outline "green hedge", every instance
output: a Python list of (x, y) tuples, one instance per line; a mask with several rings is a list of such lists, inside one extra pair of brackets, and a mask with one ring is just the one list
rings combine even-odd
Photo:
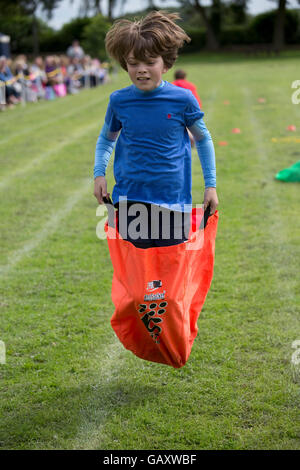
[(92, 19), (87, 17), (82, 18), (77, 18), (66, 24), (58, 31), (53, 31), (46, 34), (42, 34), (40, 38), (40, 48), (41, 52), (48, 52), (48, 51), (60, 53), (62, 52), (66, 52), (67, 49), (71, 44), (74, 39), (78, 39), (81, 43), (83, 41), (85, 28), (91, 24)]
[[(252, 20), (247, 29), (249, 42), (260, 43), (271, 43), (273, 39), (273, 33), (276, 15), (276, 10), (268, 12), (258, 15)], [(287, 44), (295, 44), (299, 39), (299, 15), (297, 11), (291, 10), (287, 10), (285, 17), (285, 39)]]
[(205, 29), (199, 29), (201, 28), (197, 29), (186, 29), (187, 35), (191, 38), (191, 42), (186, 45), (183, 50), (183, 52), (189, 53), (196, 52), (200, 49), (201, 49), (205, 47), (206, 40), (206, 36)]
[[(32, 26), (32, 18), (28, 16), (20, 15), (14, 16), (4, 16), (0, 17), (0, 32), (9, 36), (11, 40), (10, 45), (11, 51), (13, 54), (22, 53), (29, 53), (33, 51)], [(40, 32), (40, 36), (44, 35), (53, 34), (53, 30), (46, 25), (43, 21), (39, 20), (38, 19), (38, 23)]]
[[(220, 46), (259, 44), (265, 44), (272, 43), (276, 11), (272, 11), (258, 15), (251, 20), (248, 25), (227, 27), (223, 28), (219, 35)], [(285, 36), (287, 44), (300, 44), (300, 13), (296, 10), (287, 10), (285, 22)], [(187, 29), (186, 30), (192, 40), (182, 51), (187, 53), (199, 51), (205, 47), (206, 39), (206, 34), (204, 28), (194, 29)]]
[[(45, 23), (39, 20), (40, 53), (53, 52), (64, 53), (75, 38), (79, 40), (85, 47), (86, 52), (93, 56), (97, 55), (103, 59), (105, 54), (104, 47), (104, 38), (109, 25), (107, 19), (99, 16), (92, 18), (78, 18), (66, 24), (58, 31), (53, 30)], [(276, 10), (255, 16), (246, 26), (239, 25), (223, 28), (219, 34), (220, 46), (260, 44), (272, 44)], [(13, 54), (22, 53), (32, 53), (33, 48), (32, 37), (32, 18), (20, 16), (0, 17), (0, 31), (11, 36), (11, 50)], [(286, 44), (300, 44), (300, 10), (287, 10), (285, 24)], [(192, 40), (181, 52), (186, 53), (196, 52), (204, 48), (206, 43), (206, 34), (204, 28), (187, 27), (186, 30)]]

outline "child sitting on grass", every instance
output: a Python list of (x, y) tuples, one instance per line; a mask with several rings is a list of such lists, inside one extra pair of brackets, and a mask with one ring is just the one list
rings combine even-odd
[[(210, 135), (202, 119), (204, 115), (191, 91), (176, 86), (162, 79), (162, 75), (172, 67), (176, 60), (179, 48), (191, 40), (186, 33), (176, 24), (179, 14), (161, 11), (153, 11), (140, 21), (117, 20), (106, 35), (106, 48), (109, 55), (120, 63), (122, 68), (128, 72), (132, 85), (116, 91), (111, 94), (103, 126), (96, 145), (94, 173), (94, 194), (100, 205), (108, 195), (105, 174), (109, 159), (116, 143), (114, 166), (115, 184), (112, 195), (114, 205), (118, 210), (118, 229), (122, 237), (140, 248), (149, 248), (155, 246), (165, 246), (183, 243), (187, 238), (192, 202), (192, 172), (191, 149), (188, 130), (193, 134), (202, 167), (205, 182), (204, 207), (210, 206), (210, 215), (214, 214), (218, 204), (214, 146)], [(147, 216), (140, 225), (142, 229), (138, 237), (128, 229), (133, 220), (132, 204), (141, 203), (147, 210)], [(159, 212), (163, 215), (162, 221), (168, 220), (170, 231), (167, 236), (160, 220), (156, 217)], [(177, 234), (181, 228), (181, 237)], [(125, 224), (121, 219), (124, 214)]]

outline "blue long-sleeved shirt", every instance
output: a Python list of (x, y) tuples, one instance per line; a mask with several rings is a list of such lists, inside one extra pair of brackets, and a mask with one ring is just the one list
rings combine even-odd
[(116, 183), (113, 194), (113, 203), (125, 196), (130, 200), (139, 200), (167, 206), (173, 205), (174, 202), (182, 207), (191, 203), (191, 151), (186, 128), (190, 130), (194, 137), (197, 150), (201, 163), (206, 187), (216, 187), (216, 175), (214, 146), (210, 135), (202, 119), (204, 114), (190, 91), (181, 89), (163, 81), (160, 86), (150, 92), (144, 92), (133, 86), (112, 93), (105, 119), (105, 123), (101, 130), (96, 146), (94, 173), (94, 177), (104, 176), (111, 155), (118, 138), (114, 168)]
[[(216, 175), (215, 152), (213, 142), (210, 134), (205, 125), (203, 120), (199, 118), (189, 129), (194, 138), (197, 151), (201, 163), (205, 185), (205, 188), (210, 187), (216, 187)], [(114, 149), (119, 132), (114, 133), (110, 132), (106, 123), (104, 123), (97, 141), (95, 154), (94, 177), (101, 176), (105, 176), (106, 170), (111, 156)]]

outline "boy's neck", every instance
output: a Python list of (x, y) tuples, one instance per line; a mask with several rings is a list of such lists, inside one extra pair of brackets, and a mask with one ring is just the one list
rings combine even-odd
[(147, 91), (141, 90), (137, 87), (134, 85), (133, 85), (135, 90), (139, 92), (141, 94), (145, 94), (145, 95), (153, 92), (156, 91), (164, 86), (165, 82), (164, 80), (161, 80), (160, 84), (155, 88), (151, 90)]

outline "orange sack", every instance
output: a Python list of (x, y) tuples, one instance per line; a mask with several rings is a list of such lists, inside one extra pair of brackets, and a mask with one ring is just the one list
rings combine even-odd
[(198, 330), (197, 321), (212, 281), (215, 249), (215, 243), (218, 221), (218, 211), (209, 216), (205, 228), (203, 228), (203, 208), (193, 208), (191, 215), (191, 225), (188, 241), (177, 245), (142, 249), (123, 239), (117, 231), (116, 216), (112, 227), (106, 222), (105, 229), (114, 272), (112, 282), (112, 298), (115, 308), (111, 321), (112, 327), (125, 348), (131, 351), (137, 356), (145, 360), (166, 364), (178, 368), (184, 366), (190, 354), (192, 346)]

